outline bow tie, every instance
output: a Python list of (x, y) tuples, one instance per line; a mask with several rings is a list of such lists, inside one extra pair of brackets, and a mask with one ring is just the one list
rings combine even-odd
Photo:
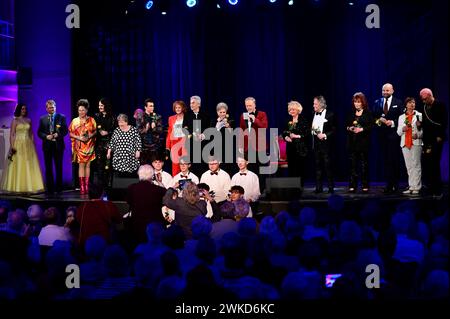
[(250, 112), (249, 115), (255, 115), (255, 112)]
[(315, 115), (321, 115), (323, 113), (321, 112), (316, 112)]
[(240, 173), (240, 176), (246, 176), (248, 174), (246, 173)]
[(180, 175), (181, 178), (187, 179), (188, 177), (188, 175)]
[(218, 172), (210, 172), (211, 175), (218, 175)]

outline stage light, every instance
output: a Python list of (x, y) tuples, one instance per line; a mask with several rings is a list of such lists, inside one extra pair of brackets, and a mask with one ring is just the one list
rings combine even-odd
[(289, 0), (288, 5), (290, 6), (294, 5), (294, 0)]
[(197, 3), (197, 1), (195, 0), (187, 0), (186, 3), (186, 5), (190, 8), (194, 7)]
[(347, 3), (351, 6), (353, 6), (355, 4), (352, 2)]
[(238, 4), (239, 0), (228, 0), (228, 1), (230, 5), (234, 5)]
[(269, 0), (270, 3), (274, 3), (278, 0)]
[(166, 11), (162, 11), (161, 14), (163, 15), (167, 15), (167, 12)]
[(150, 0), (146, 2), (145, 7), (147, 10), (150, 10), (152, 7), (154, 3), (152, 3), (154, 2)]

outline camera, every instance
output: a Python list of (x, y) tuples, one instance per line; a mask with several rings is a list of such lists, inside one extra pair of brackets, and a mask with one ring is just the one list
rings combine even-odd
[(184, 190), (188, 182), (191, 182), (191, 179), (180, 179), (179, 182), (179, 188), (180, 190)]

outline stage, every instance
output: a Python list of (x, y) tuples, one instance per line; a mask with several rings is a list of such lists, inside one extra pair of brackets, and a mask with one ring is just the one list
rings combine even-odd
[[(307, 183), (302, 193), (297, 190), (289, 188), (272, 189), (270, 193), (264, 193), (261, 197), (258, 212), (254, 215), (258, 220), (267, 215), (275, 215), (281, 211), (292, 209), (293, 206), (301, 208), (307, 206), (320, 210), (327, 207), (329, 198), (333, 195), (327, 193), (326, 186), (323, 193), (319, 194), (314, 193), (315, 185)], [(398, 193), (387, 195), (383, 194), (383, 184), (372, 184), (368, 194), (364, 194), (360, 192), (354, 193), (348, 193), (348, 183), (337, 183), (335, 189), (334, 195), (338, 195), (342, 198), (343, 204), (346, 208), (355, 209), (362, 207), (367, 200), (375, 201), (379, 201), (381, 207), (394, 207), (399, 203), (405, 201), (416, 201), (423, 207), (428, 207), (445, 206), (448, 200), (448, 185), (445, 185), (442, 197), (438, 198), (428, 195), (413, 196), (401, 194), (405, 187), (401, 187)], [(44, 193), (29, 195), (0, 194), (0, 200), (7, 200), (12, 202), (14, 208), (21, 208), (26, 210), (31, 204), (38, 204), (45, 208), (53, 206), (63, 210), (70, 206), (77, 206), (82, 202), (88, 199), (86, 195), (80, 196), (79, 190), (67, 190), (58, 195), (48, 196)], [(122, 214), (128, 213), (128, 205), (124, 198), (127, 189), (116, 189), (112, 191), (115, 196), (110, 196), (110, 200), (116, 205)]]

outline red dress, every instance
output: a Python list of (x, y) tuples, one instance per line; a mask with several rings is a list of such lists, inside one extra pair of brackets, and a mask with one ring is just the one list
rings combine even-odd
[(180, 158), (187, 155), (187, 152), (185, 146), (185, 138), (186, 138), (182, 132), (182, 126), (183, 118), (177, 122), (177, 115), (169, 116), (168, 123), (168, 131), (166, 139), (166, 149), (169, 149), (171, 157), (172, 163), (172, 176), (174, 176), (180, 172), (179, 163)]
[[(86, 163), (92, 161), (96, 158), (95, 151), (95, 138), (90, 138), (87, 142), (83, 142), (72, 138), (72, 161), (79, 163)], [(81, 124), (79, 117), (73, 119), (69, 127), (69, 133), (79, 136), (83, 136), (92, 135), (96, 130), (96, 123), (93, 117), (87, 117), (85, 123)]]

